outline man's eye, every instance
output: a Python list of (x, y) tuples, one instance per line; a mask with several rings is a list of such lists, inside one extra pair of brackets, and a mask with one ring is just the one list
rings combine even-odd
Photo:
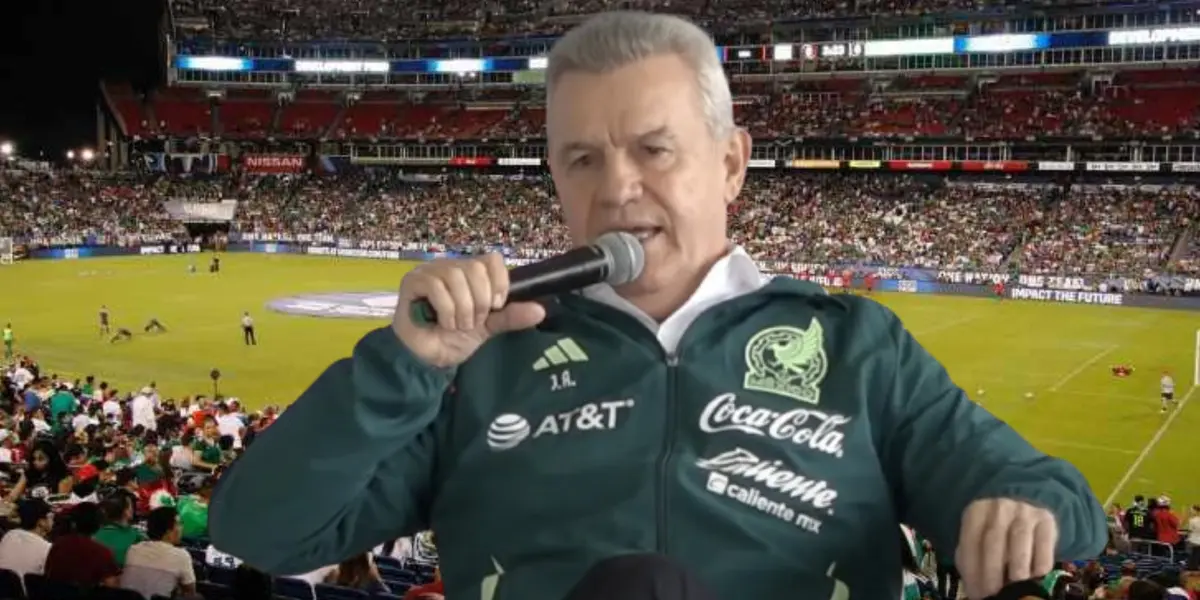
[(571, 166), (578, 166), (583, 167), (588, 166), (591, 162), (591, 157), (587, 155), (583, 155), (576, 158), (571, 162)]
[(654, 146), (647, 146), (645, 151), (649, 154), (653, 156), (658, 156), (666, 153), (667, 149), (662, 147)]

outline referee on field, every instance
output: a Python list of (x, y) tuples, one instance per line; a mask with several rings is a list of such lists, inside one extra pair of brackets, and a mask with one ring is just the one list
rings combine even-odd
[(254, 321), (247, 310), (241, 318), (241, 324), (243, 331), (244, 341), (245, 345), (257, 345), (254, 326)]

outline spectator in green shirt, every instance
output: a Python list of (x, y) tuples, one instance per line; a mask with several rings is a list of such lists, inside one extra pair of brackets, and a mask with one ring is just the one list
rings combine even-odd
[(94, 535), (93, 539), (113, 552), (114, 558), (118, 566), (123, 567), (128, 549), (133, 545), (147, 540), (145, 534), (132, 526), (134, 506), (131, 498), (123, 493), (117, 493), (103, 502), (102, 507), (107, 523)]
[(182, 535), (184, 539), (206, 539), (208, 535), (208, 505), (212, 494), (214, 478), (206, 477), (195, 494), (184, 496), (178, 503), (179, 518), (182, 526)]
[(201, 431), (195, 438), (191, 445), (193, 453), (193, 467), (212, 471), (221, 463), (223, 456), (221, 449), (218, 444), (219, 432), (215, 418), (211, 416), (206, 416)]
[(67, 389), (65, 385), (60, 385), (55, 393), (50, 400), (51, 422), (56, 428), (61, 421), (62, 415), (74, 415), (79, 404), (77, 399), (73, 393)]
[(95, 377), (92, 375), (88, 375), (85, 380), (84, 384), (81, 386), (80, 391), (82, 395), (88, 397), (92, 397), (95, 391), (94, 380), (95, 382)]

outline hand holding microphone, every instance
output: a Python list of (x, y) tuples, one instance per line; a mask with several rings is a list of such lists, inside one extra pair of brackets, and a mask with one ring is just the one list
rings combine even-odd
[(544, 308), (535, 299), (579, 289), (598, 283), (619, 285), (633, 281), (640, 275), (644, 264), (643, 248), (635, 237), (625, 232), (612, 232), (602, 236), (592, 245), (508, 271), (500, 255), (494, 253), (469, 259), (449, 259), (429, 262), (413, 270), (402, 281), (392, 327), (399, 339), (421, 360), (435, 367), (453, 367), (465, 362), (487, 339), (500, 333), (534, 327), (546, 317)]

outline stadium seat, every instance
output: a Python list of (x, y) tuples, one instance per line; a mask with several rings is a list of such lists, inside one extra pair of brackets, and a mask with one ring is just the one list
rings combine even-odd
[(208, 580), (214, 583), (224, 586), (232, 586), (235, 580), (236, 570), (227, 568), (211, 566), (208, 569)]
[(85, 594), (79, 586), (70, 583), (51, 580), (40, 574), (27, 573), (24, 578), (27, 596), (31, 600), (83, 600)]
[(388, 568), (401, 569), (403, 568), (401, 562), (396, 558), (389, 556), (377, 556), (379, 555), (373, 557), (377, 566), (381, 569)]
[(0, 598), (9, 599), (19, 599), (25, 597), (25, 590), (20, 576), (16, 573), (7, 569), (0, 569)]
[(208, 565), (201, 561), (197, 561), (193, 559), (192, 563), (194, 575), (198, 581), (209, 579), (208, 570)]
[(316, 592), (317, 600), (368, 600), (369, 594), (365, 591), (342, 587), (322, 584), (318, 584), (313, 586)]
[(197, 591), (207, 600), (229, 600), (232, 596), (232, 592), (228, 586), (208, 581), (197, 581)]
[(120, 588), (99, 587), (95, 587), (85, 593), (85, 600), (144, 600), (144, 597), (138, 592), (133, 590)]
[(273, 580), (272, 586), (272, 590), (275, 595), (300, 600), (312, 600), (314, 596), (313, 586), (305, 580), (287, 577), (278, 577)]
[(393, 563), (377, 562), (376, 565), (381, 575), (385, 578), (401, 578), (406, 571), (397, 563)]

